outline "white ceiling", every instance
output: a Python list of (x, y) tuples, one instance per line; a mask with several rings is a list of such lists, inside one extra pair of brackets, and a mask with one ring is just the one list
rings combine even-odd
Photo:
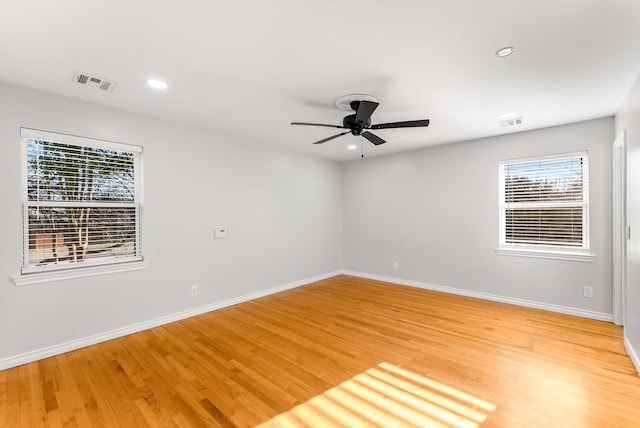
[[(1, 0), (0, 5), (0, 80), (115, 108), (203, 126), (218, 131), (223, 138), (284, 146), (304, 153), (336, 160), (357, 159), (361, 152), (346, 150), (347, 144), (360, 144), (362, 137), (347, 135), (318, 146), (310, 143), (339, 132), (330, 128), (290, 126), (291, 120), (340, 124), (345, 113), (334, 106), (336, 100), (347, 93), (370, 93), (382, 103), (372, 117), (373, 123), (430, 118), (429, 128), (380, 130), (375, 132), (389, 142), (376, 147), (364, 140), (365, 157), (434, 145), (614, 115), (640, 69), (640, 0), (340, 0)], [(72, 76), (77, 70), (118, 82), (112, 94), (72, 83)], [(499, 114), (512, 111), (524, 117), (525, 125), (503, 128), (497, 124)], [(146, 86), (147, 78), (164, 79), (170, 87), (161, 93)], [(499, 59), (493, 53), (506, 46), (516, 47), (514, 55)]]

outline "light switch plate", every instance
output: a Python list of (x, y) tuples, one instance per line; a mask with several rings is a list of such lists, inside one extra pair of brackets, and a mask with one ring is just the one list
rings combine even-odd
[(214, 235), (215, 239), (226, 239), (228, 234), (228, 229), (226, 228), (216, 228), (214, 232)]

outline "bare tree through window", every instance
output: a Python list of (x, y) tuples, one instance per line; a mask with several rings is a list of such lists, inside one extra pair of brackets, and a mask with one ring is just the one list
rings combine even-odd
[(80, 263), (125, 261), (140, 256), (139, 239), (140, 209), (136, 196), (136, 153), (123, 150), (70, 144), (31, 138), (26, 138), (26, 191), (25, 214), (27, 220), (25, 258), (23, 269), (55, 265), (72, 267)]
[(506, 162), (501, 166), (502, 172), (503, 200), (501, 204), (502, 210), (504, 243), (559, 247), (585, 248), (586, 244), (585, 239), (588, 196), (588, 168), (586, 155), (524, 162)]

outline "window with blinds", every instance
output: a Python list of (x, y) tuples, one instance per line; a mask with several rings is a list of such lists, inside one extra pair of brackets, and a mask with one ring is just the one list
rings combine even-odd
[(24, 162), (23, 218), (24, 222), (23, 256), (22, 273), (29, 273), (142, 260), (141, 237), (141, 147), (27, 129), (22, 128)]
[(528, 246), (530, 248), (543, 248), (563, 250), (572, 249), (588, 249), (588, 197), (589, 193), (588, 178), (588, 156), (586, 152), (573, 154), (525, 160), (500, 162), (500, 220), (501, 226), (500, 247)]

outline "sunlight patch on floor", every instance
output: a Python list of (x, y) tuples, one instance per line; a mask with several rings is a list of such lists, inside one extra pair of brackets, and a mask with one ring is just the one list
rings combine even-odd
[(283, 413), (260, 425), (262, 427), (285, 426), (328, 426), (351, 427), (376, 426), (385, 427), (412, 427), (476, 428), (487, 419), (489, 413), (495, 410), (496, 405), (406, 369), (384, 362), (375, 367), (367, 370), (288, 411)]

